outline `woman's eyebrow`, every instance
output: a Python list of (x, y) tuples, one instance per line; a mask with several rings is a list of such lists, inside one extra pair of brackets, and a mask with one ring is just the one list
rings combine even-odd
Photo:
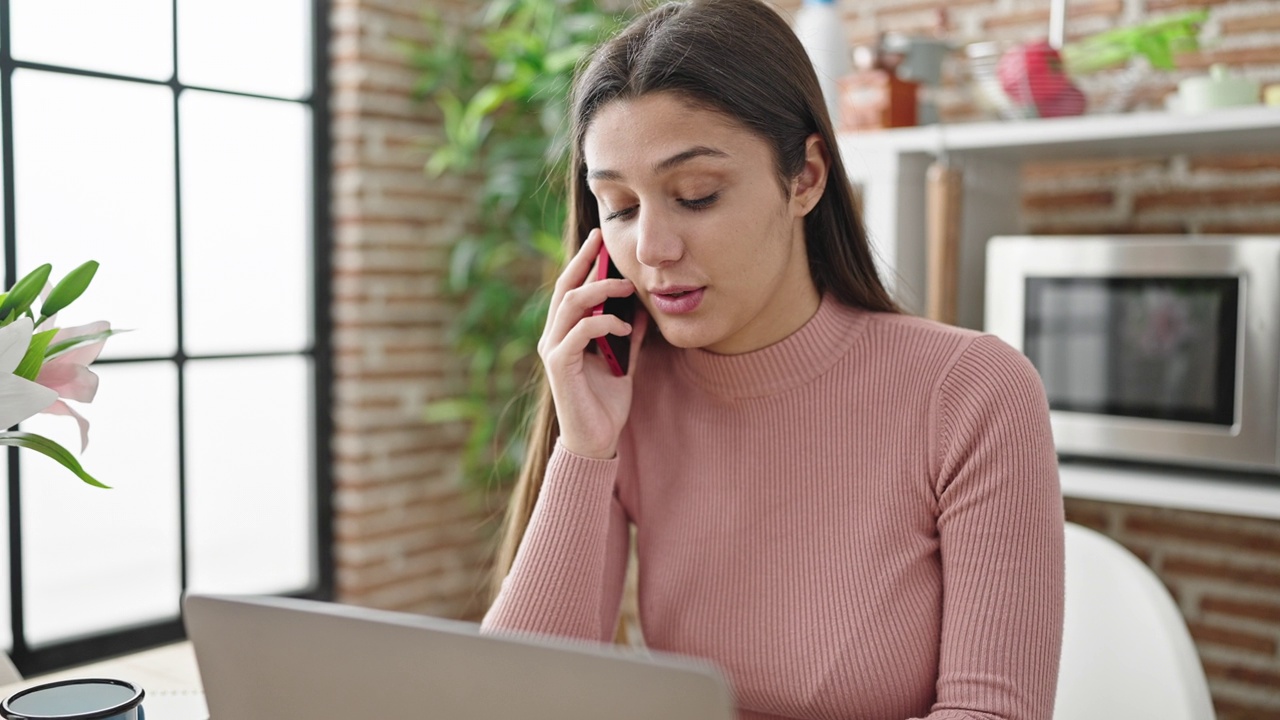
[(683, 163), (698, 157), (729, 158), (728, 154), (720, 150), (705, 146), (696, 146), (673, 156), (656, 164), (653, 168), (653, 174), (659, 174)]
[[(697, 146), (681, 152), (657, 163), (653, 166), (652, 173), (656, 175), (669, 170), (692, 159), (700, 157), (729, 158), (728, 154), (720, 150), (705, 146)], [(594, 180), (618, 181), (623, 179), (622, 172), (606, 169), (589, 170), (587, 180)]]

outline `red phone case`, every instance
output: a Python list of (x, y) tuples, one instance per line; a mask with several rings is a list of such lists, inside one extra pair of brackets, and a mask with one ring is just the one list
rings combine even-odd
[[(612, 373), (619, 377), (625, 376), (629, 368), (630, 348), (630, 336), (603, 335), (595, 338), (596, 348), (609, 364)], [(592, 309), (592, 314), (596, 316), (606, 313), (614, 314), (630, 324), (634, 318), (633, 297), (625, 298), (610, 298)], [(610, 258), (606, 248), (602, 242), (597, 261), (596, 280), (622, 277)]]

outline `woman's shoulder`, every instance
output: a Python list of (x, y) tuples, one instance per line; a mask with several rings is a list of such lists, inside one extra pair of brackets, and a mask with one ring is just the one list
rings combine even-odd
[(904, 313), (871, 312), (867, 331), (872, 340), (872, 345), (892, 363), (918, 372), (922, 371), (952, 385), (965, 385), (981, 377), (1014, 375), (1022, 378), (1038, 378), (1037, 372), (1023, 353), (995, 335), (977, 330), (959, 327)]
[(985, 334), (979, 331), (947, 324), (905, 312), (869, 312), (870, 327), (876, 331), (895, 335), (902, 342), (942, 342), (965, 343)]

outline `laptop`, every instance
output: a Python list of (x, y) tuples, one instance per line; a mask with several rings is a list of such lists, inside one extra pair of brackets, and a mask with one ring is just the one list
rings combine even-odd
[(350, 720), (354, 718), (526, 720), (735, 720), (729, 686), (710, 663), (684, 657), (542, 638), (481, 635), (476, 624), (316, 601), (274, 597), (187, 594), (182, 605), (187, 633), (193, 644), (211, 720), (246, 720), (265, 719)]

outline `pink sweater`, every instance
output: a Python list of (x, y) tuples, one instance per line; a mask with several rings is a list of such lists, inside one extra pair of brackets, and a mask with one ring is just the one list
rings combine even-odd
[(1052, 716), (1063, 616), (1063, 511), (1046, 401), (1037, 373), (1022, 355), (993, 337), (910, 317), (851, 309), (827, 298), (806, 326), (774, 346), (743, 355), (723, 356), (656, 343), (640, 357), (631, 417), (615, 460), (585, 459), (557, 446), (516, 563), (485, 620), (485, 629), (609, 640), (618, 616), (628, 545), (628, 523), (636, 525), (640, 574), (639, 605), (644, 638), (650, 648), (711, 659), (723, 669), (736, 695), (740, 718), (852, 718), (881, 720), (987, 718), (1047, 720)]

